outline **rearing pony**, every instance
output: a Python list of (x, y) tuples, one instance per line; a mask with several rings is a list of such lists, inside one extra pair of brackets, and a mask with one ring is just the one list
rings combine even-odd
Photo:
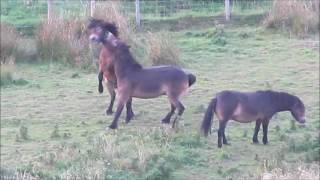
[[(114, 67), (111, 63), (113, 57), (111, 52), (104, 46), (102, 46), (99, 57), (99, 68), (98, 81), (99, 83), (98, 90), (101, 94), (103, 91), (103, 87), (102, 80), (106, 81), (106, 86), (111, 97), (110, 102), (108, 108), (106, 108), (106, 114), (110, 116), (113, 112), (112, 110), (116, 95), (115, 90), (117, 87), (117, 81), (116, 76), (114, 71)], [(100, 26), (112, 33), (114, 36), (118, 38), (118, 30), (115, 24), (96, 19), (90, 19), (89, 26), (88, 24), (88, 29), (93, 30), (95, 26)], [(131, 102), (127, 104), (127, 116), (125, 120), (130, 121), (134, 115), (133, 111), (132, 110)], [(94, 32), (89, 32), (90, 34)]]
[(246, 92), (246, 93), (235, 91), (223, 91), (217, 94), (210, 102), (204, 117), (201, 128), (206, 137), (212, 125), (212, 121), (214, 113), (216, 114), (219, 120), (218, 141), (218, 147), (221, 149), (223, 140), (223, 144), (228, 144), (225, 136), (225, 129), (227, 121), (231, 119), (242, 123), (246, 123), (256, 121), (255, 131), (253, 137), (253, 143), (258, 143), (258, 133), (260, 129), (261, 123), (263, 128), (263, 144), (267, 144), (268, 140), (267, 136), (268, 130), (268, 125), (270, 120), (275, 113), (283, 111), (290, 111), (295, 120), (301, 123), (305, 123), (305, 107), (302, 101), (296, 96), (289, 94), (285, 92), (279, 92), (273, 91), (267, 90), (269, 91)]
[(171, 105), (171, 110), (162, 121), (164, 123), (170, 123), (170, 120), (176, 109), (178, 110), (178, 114), (174, 120), (173, 128), (178, 118), (180, 118), (186, 108), (183, 105), (179, 100), (181, 96), (191, 85), (195, 83), (196, 79), (194, 75), (187, 73), (178, 67), (170, 66), (156, 66), (148, 68), (143, 68), (133, 57), (129, 49), (129, 46), (117, 38), (102, 25), (92, 26), (89, 28), (91, 33), (90, 38), (91, 41), (101, 42), (114, 56), (112, 63), (113, 64), (117, 80), (117, 94), (119, 98), (116, 112), (113, 120), (109, 128), (112, 129), (117, 129), (119, 118), (125, 104), (131, 101), (132, 97), (134, 97), (146, 99), (153, 98), (163, 95), (167, 95)]

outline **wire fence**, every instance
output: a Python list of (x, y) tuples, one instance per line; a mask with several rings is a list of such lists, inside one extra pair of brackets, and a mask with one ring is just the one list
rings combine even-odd
[[(185, 17), (198, 17), (224, 15), (224, 0), (140, 0), (140, 14), (141, 20), (156, 20), (171, 19)], [(35, 28), (41, 21), (47, 19), (47, 0), (1, 0), (1, 21), (15, 25), (18, 30), (21, 29)], [(53, 13), (56, 18), (66, 18), (74, 16), (90, 16), (90, 0), (52, 0), (53, 6)], [(268, 12), (272, 6), (273, 0), (230, 0), (231, 4), (231, 12), (233, 15), (237, 14), (264, 13)], [(108, 0), (101, 1), (95, 0), (95, 6), (112, 6), (112, 4), (116, 3), (122, 13), (128, 18), (134, 20), (135, 16), (135, 0), (121, 0), (116, 1)]]
[[(224, 0), (196, 0), (198, 1), (190, 0), (140, 0), (140, 10), (141, 18), (165, 18), (186, 15), (205, 15), (209, 16), (224, 13)], [(47, 13), (47, 0), (1, 0), (1, 15), (9, 15), (11, 10), (32, 11), (31, 15), (41, 17), (45, 17)], [(55, 14), (59, 17), (64, 17), (69, 15), (86, 16), (90, 15), (90, 1), (86, 0), (52, 0)], [(247, 13), (261, 11), (268, 11), (272, 5), (273, 0), (231, 0), (232, 13)], [(96, 1), (96, 5), (98, 6), (102, 4), (109, 4), (117, 2), (121, 5), (121, 10), (129, 16), (134, 16), (135, 12), (135, 1), (116, 1), (106, 0), (104, 1)]]

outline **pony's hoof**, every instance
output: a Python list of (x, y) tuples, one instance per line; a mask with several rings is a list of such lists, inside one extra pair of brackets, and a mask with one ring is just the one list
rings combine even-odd
[(264, 145), (268, 145), (270, 143), (268, 142), (263, 142)]
[(257, 140), (253, 140), (253, 144), (259, 144), (259, 141)]
[(131, 119), (130, 118), (126, 118), (125, 123), (128, 124), (130, 123)]
[(112, 115), (113, 113), (113, 111), (111, 110), (106, 110), (106, 115)]
[(166, 119), (161, 120), (161, 123), (164, 124), (169, 124), (170, 122), (170, 120)]
[(111, 125), (106, 128), (113, 129), (117, 129), (117, 125), (111, 124)]
[(132, 112), (131, 114), (127, 115), (125, 122), (127, 124), (133, 119), (134, 115)]

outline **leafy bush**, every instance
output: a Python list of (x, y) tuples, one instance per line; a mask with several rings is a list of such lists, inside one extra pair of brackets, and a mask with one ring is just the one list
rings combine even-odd
[(177, 65), (179, 64), (179, 50), (172, 42), (170, 36), (164, 33), (148, 33), (146, 38), (147, 42), (147, 47), (146, 51), (147, 55), (147, 59), (150, 60), (151, 64), (154, 65), (162, 65), (166, 64)]
[(310, 33), (315, 33), (319, 31), (319, 1), (315, 0), (311, 1), (299, 1), (275, 0), (273, 4), (272, 8), (264, 22), (267, 28), (272, 28), (279, 29), (284, 31), (288, 31), (292, 34), (302, 37)]

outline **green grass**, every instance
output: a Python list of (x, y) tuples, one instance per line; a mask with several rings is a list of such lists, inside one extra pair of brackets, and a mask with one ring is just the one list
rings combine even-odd
[[(24, 86), (13, 85), (1, 87), (1, 175), (13, 175), (15, 169), (44, 178), (67, 177), (96, 177), (110, 179), (219, 179), (259, 178), (265, 167), (272, 169), (274, 164), (286, 163), (295, 166), (302, 163), (319, 163), (319, 118), (319, 53), (305, 45), (306, 40), (289, 39), (282, 35), (255, 27), (237, 26), (227, 26), (216, 29), (205, 29), (197, 31), (185, 31), (173, 33), (181, 52), (181, 58), (185, 69), (197, 75), (197, 81), (181, 101), (187, 106), (183, 117), (185, 125), (184, 131), (175, 132), (161, 126), (160, 121), (170, 108), (166, 97), (147, 100), (133, 99), (133, 108), (136, 116), (130, 124), (124, 125), (124, 114), (121, 118), (119, 130), (112, 132), (105, 132), (104, 127), (112, 121), (112, 116), (104, 116), (106, 103), (109, 102), (109, 95), (105, 93), (100, 95), (97, 91), (97, 79), (96, 74), (81, 71), (58, 64), (43, 64), (39, 65), (17, 64), (15, 73), (29, 83)], [(232, 121), (227, 124), (226, 133), (230, 145), (218, 150), (216, 132), (218, 125), (216, 118), (213, 124), (213, 134), (206, 139), (198, 134), (204, 111), (211, 97), (221, 90), (230, 89), (247, 91), (270, 89), (286, 91), (301, 97), (306, 106), (307, 124), (302, 127), (296, 124), (296, 129), (291, 128), (291, 113), (280, 113), (271, 120), (269, 131), (269, 144), (265, 146), (261, 144), (255, 145), (251, 143), (255, 123), (242, 124)], [(21, 133), (28, 138), (16, 139)], [(266, 161), (270, 162), (277, 161), (266, 166)], [(259, 138), (260, 142), (262, 137), (260, 132)]]

